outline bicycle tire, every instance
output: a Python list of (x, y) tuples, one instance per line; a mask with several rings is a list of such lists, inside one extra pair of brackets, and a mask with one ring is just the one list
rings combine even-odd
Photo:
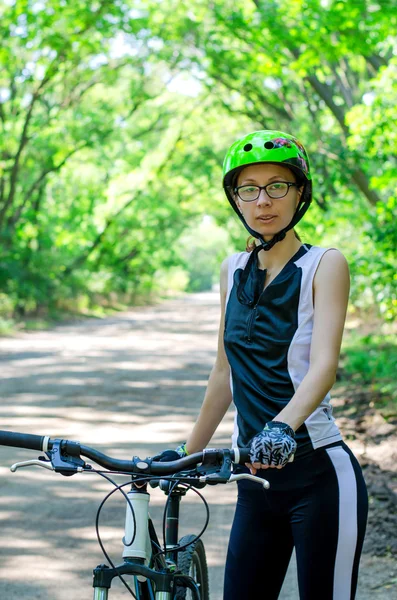
[[(178, 568), (183, 574), (191, 576), (196, 582), (200, 590), (200, 600), (209, 600), (209, 584), (208, 569), (204, 545), (201, 539), (196, 540), (196, 536), (190, 534), (181, 538), (178, 544), (182, 545), (191, 544), (178, 554)], [(188, 600), (192, 598), (191, 591), (187, 588), (181, 586), (177, 586), (174, 600)]]

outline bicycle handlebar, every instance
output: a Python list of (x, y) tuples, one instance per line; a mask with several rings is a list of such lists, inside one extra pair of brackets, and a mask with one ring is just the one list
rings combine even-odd
[(47, 451), (43, 446), (45, 436), (43, 436), (6, 431), (0, 431), (0, 445), (9, 446), (28, 449), (40, 451)]
[[(203, 461), (205, 454), (211, 452), (221, 461), (225, 450), (217, 449), (205, 450), (171, 462), (154, 462), (149, 459), (142, 459), (135, 457), (131, 460), (125, 460), (115, 459), (92, 448), (72, 441), (66, 440), (51, 439), (47, 436), (43, 436), (5, 431), (0, 431), (0, 445), (47, 452), (52, 450), (55, 443), (60, 443), (61, 453), (76, 457), (82, 455), (94, 461), (101, 466), (109, 470), (127, 473), (145, 473), (155, 475), (170, 475), (191, 467), (195, 466)], [(236, 448), (230, 451), (233, 462), (243, 464), (249, 461), (249, 449)]]

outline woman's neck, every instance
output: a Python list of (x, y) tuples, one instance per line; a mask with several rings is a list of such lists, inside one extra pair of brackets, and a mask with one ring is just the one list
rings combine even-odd
[(288, 231), (284, 240), (275, 244), (269, 251), (260, 251), (258, 255), (258, 265), (260, 269), (265, 269), (269, 272), (277, 271), (282, 268), (299, 249), (302, 245), (301, 241), (297, 239), (293, 230)]

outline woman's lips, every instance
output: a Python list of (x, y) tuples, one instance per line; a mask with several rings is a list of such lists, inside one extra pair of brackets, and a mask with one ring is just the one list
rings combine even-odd
[(257, 217), (257, 220), (261, 220), (260, 221), (265, 223), (269, 223), (273, 222), (276, 217), (275, 215), (267, 215), (265, 216), (261, 216)]

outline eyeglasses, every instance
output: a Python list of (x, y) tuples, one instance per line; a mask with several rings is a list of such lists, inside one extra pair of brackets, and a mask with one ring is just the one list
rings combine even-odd
[(235, 188), (234, 191), (243, 202), (251, 202), (256, 200), (259, 198), (262, 188), (270, 198), (277, 199), (285, 197), (289, 191), (291, 186), (298, 187), (298, 184), (290, 182), (273, 182), (264, 186), (252, 185), (246, 185)]

